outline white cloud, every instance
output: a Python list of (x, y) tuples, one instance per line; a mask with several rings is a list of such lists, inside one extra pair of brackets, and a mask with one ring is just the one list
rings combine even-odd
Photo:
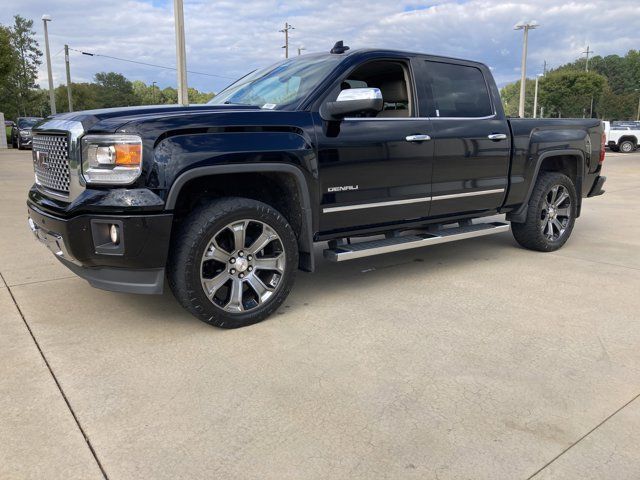
[[(283, 58), (283, 36), (279, 31), (287, 20), (297, 28), (291, 32), (291, 53), (295, 55), (297, 47), (304, 45), (307, 52), (328, 50), (336, 40), (342, 39), (353, 48), (380, 47), (412, 50), (479, 60), (491, 65), (499, 84), (519, 78), (522, 32), (512, 30), (514, 24), (523, 19), (536, 19), (542, 26), (530, 33), (529, 71), (531, 75), (540, 70), (545, 59), (552, 66), (576, 59), (588, 44), (598, 55), (619, 54), (640, 46), (640, 34), (634, 22), (622, 21), (638, 8), (633, 0), (594, 0), (589, 3), (551, 0), (509, 1), (470, 0), (466, 2), (403, 0), (396, 2), (385, 0), (371, 0), (365, 3), (332, 0), (320, 1), (303, 0), (291, 2), (273, 0), (217, 1), (186, 0), (185, 11), (188, 69), (235, 78), (249, 70)], [(0, 0), (0, 22), (8, 25), (14, 12), (33, 19), (43, 48), (41, 14), (51, 14), (50, 36), (53, 58), (55, 84), (64, 83), (64, 58), (60, 52), (65, 42), (76, 49), (170, 66), (175, 64), (172, 2), (163, 0), (151, 3), (138, 0), (114, 1), (36, 0), (16, 4), (10, 0)], [(131, 79), (154, 80), (162, 87), (175, 84), (175, 72), (73, 53), (71, 57), (72, 78), (77, 81), (90, 80), (96, 72), (108, 70), (119, 71)], [(217, 78), (190, 74), (190, 84), (202, 90), (218, 90), (229, 81)], [(46, 85), (46, 71), (43, 65), (40, 78), (41, 85)]]

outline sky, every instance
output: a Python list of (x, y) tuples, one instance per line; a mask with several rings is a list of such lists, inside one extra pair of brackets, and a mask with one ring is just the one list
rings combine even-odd
[[(624, 54), (630, 49), (640, 49), (640, 28), (628, 16), (638, 14), (637, 0), (601, 0), (569, 1), (555, 0), (503, 1), (369, 0), (365, 1), (309, 0), (288, 1), (266, 0), (213, 1), (184, 0), (187, 60), (187, 70), (209, 74), (189, 73), (188, 84), (200, 90), (217, 92), (236, 78), (256, 68), (268, 65), (284, 58), (284, 34), (279, 32), (287, 21), (296, 28), (290, 32), (290, 55), (297, 55), (297, 47), (305, 47), (304, 53), (329, 50), (338, 39), (353, 48), (379, 47), (415, 51), (481, 61), (489, 65), (499, 85), (519, 79), (522, 48), (522, 31), (515, 31), (512, 26), (521, 21), (537, 21), (541, 26), (529, 34), (528, 73), (530, 77), (542, 71), (544, 60), (552, 67), (579, 58), (588, 45), (597, 55)], [(30, 0), (25, 2), (0, 0), (0, 23), (9, 26), (15, 13), (33, 19), (38, 41), (45, 51), (41, 15), (50, 14), (49, 33), (55, 86), (65, 82), (63, 45), (67, 43), (72, 49), (175, 67), (175, 44), (172, 0)], [(70, 57), (72, 82), (91, 81), (96, 72), (116, 70), (131, 80), (154, 81), (162, 88), (176, 85), (176, 71), (133, 64), (103, 57), (91, 57), (72, 51)], [(47, 86), (46, 66), (44, 61), (39, 73), (40, 86)]]

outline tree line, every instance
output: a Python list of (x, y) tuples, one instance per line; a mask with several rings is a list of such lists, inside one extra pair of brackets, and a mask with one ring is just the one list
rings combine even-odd
[[(6, 119), (14, 119), (20, 116), (46, 116), (50, 114), (49, 94), (47, 89), (41, 89), (37, 83), (38, 70), (42, 62), (42, 53), (33, 28), (33, 21), (16, 14), (13, 25), (8, 26), (0, 25), (0, 112), (4, 113)], [(100, 72), (95, 75), (93, 82), (71, 83), (72, 100), (74, 110), (157, 104), (177, 104), (178, 97), (176, 89), (172, 87), (160, 88), (155, 85), (148, 85), (139, 80), (131, 81), (121, 74), (114, 72)], [(68, 111), (67, 85), (60, 85), (54, 89), (57, 112)], [(189, 103), (205, 103), (213, 97), (213, 93), (201, 92), (193, 88), (189, 88)]]
[[(595, 56), (590, 59), (587, 72), (585, 57), (551, 70), (539, 79), (538, 102), (538, 117), (542, 111), (545, 117), (590, 117), (608, 120), (636, 120), (640, 95), (640, 50), (629, 50), (625, 56), (611, 55), (603, 57)], [(519, 93), (521, 81), (508, 84), (501, 89), (501, 95), (506, 114), (513, 116), (518, 116)], [(525, 117), (533, 117), (535, 80), (527, 79), (525, 85)]]

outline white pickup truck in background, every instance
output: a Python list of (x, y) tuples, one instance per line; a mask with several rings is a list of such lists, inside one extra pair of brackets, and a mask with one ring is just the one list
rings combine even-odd
[(611, 151), (626, 153), (630, 153), (636, 150), (637, 147), (640, 140), (640, 126), (636, 127), (630, 126), (612, 125), (607, 121), (603, 121), (604, 125), (606, 138), (606, 144)]

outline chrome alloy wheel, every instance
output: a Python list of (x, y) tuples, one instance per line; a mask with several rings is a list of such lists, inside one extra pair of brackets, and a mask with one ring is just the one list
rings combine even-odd
[(267, 302), (278, 289), (285, 271), (286, 257), (281, 239), (272, 227), (257, 220), (245, 219), (230, 223), (216, 233), (209, 241), (202, 257), (200, 271), (201, 283), (205, 293), (212, 303), (227, 312), (238, 313), (250, 311)]
[(555, 185), (549, 191), (544, 198), (541, 215), (541, 231), (549, 241), (556, 241), (562, 237), (570, 223), (571, 215), (571, 199), (567, 188), (562, 185)]

